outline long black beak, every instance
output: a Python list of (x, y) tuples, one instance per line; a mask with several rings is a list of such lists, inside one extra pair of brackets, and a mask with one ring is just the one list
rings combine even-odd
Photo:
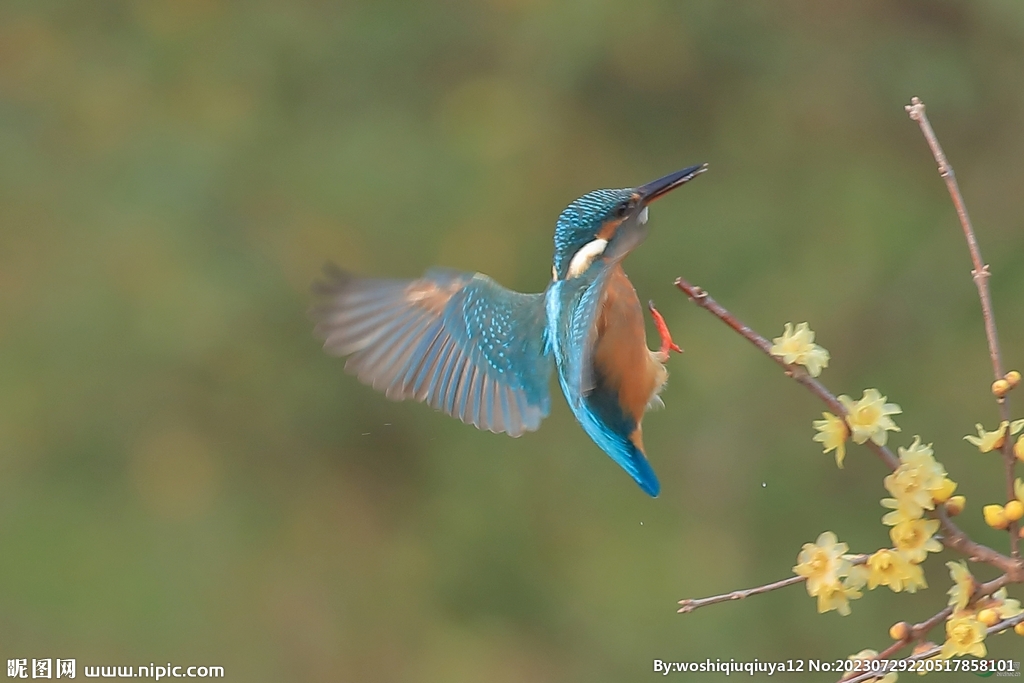
[(689, 167), (673, 173), (636, 188), (641, 204), (645, 205), (650, 203), (674, 189), (686, 183), (708, 169), (707, 163)]

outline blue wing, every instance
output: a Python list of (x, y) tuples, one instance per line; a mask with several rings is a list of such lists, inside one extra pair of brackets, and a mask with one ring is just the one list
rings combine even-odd
[(633, 418), (624, 413), (618, 403), (617, 392), (605, 387), (593, 364), (593, 353), (596, 342), (596, 320), (612, 268), (591, 267), (589, 271), (570, 285), (565, 282), (555, 282), (548, 291), (548, 338), (557, 360), (560, 385), (573, 413), (591, 439), (629, 474), (648, 495), (658, 496), (660, 484), (643, 451), (633, 439), (639, 426)]
[(502, 287), (485, 275), (436, 269), (417, 280), (363, 279), (328, 266), (325, 279), (313, 288), (325, 300), (311, 311), (317, 323), (316, 333), (325, 339), (324, 349), (333, 355), (349, 356), (345, 369), (394, 400), (415, 399), (477, 427), (514, 436), (537, 429), (550, 410), (548, 384), (552, 362), (545, 349), (544, 294), (521, 294)]

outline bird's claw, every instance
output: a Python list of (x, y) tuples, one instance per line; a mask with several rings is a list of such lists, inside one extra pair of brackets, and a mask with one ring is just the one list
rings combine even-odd
[(653, 318), (661, 340), (661, 346), (656, 353), (661, 358), (667, 360), (670, 350), (682, 353), (683, 349), (676, 344), (672, 339), (671, 334), (663, 317), (656, 308), (653, 301), (649, 301), (648, 306)]

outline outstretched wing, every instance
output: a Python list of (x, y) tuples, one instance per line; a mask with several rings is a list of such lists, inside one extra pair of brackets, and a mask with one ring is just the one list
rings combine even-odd
[(315, 283), (314, 290), (324, 300), (312, 309), (317, 334), (325, 339), (324, 349), (333, 355), (349, 357), (344, 368), (394, 400), (415, 399), (480, 428), (515, 436), (537, 429), (549, 410), (548, 380), (552, 363), (545, 351), (544, 295), (522, 294), (506, 289), (485, 275), (435, 269), (416, 280), (360, 279), (328, 265), (324, 281)]

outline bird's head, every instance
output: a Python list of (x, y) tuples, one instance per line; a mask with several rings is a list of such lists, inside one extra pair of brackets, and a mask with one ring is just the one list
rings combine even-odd
[(583, 275), (598, 258), (610, 260), (623, 258), (647, 236), (648, 205), (673, 189), (682, 185), (706, 170), (708, 165), (702, 164), (681, 170), (636, 188), (593, 191), (572, 202), (560, 215), (556, 224), (554, 239), (555, 244), (553, 278), (559, 280), (571, 279)]

